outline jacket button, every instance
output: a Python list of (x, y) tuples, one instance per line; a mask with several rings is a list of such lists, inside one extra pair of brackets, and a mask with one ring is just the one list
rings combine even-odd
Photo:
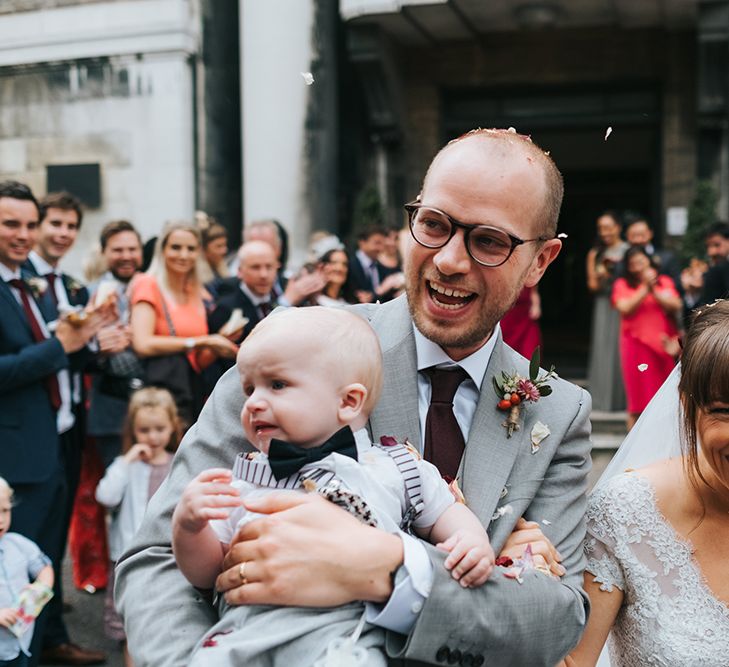
[(478, 655), (474, 657), (473, 663), (474, 667), (482, 667), (480, 666), (484, 664), (484, 658), (482, 655)]
[(474, 657), (469, 653), (464, 653), (461, 660), (461, 665), (464, 667), (472, 667), (474, 664)]
[(450, 651), (447, 646), (443, 645), (438, 650), (436, 654), (436, 661), (443, 663), (450, 659)]
[(459, 663), (461, 659), (462, 655), (460, 650), (456, 649), (451, 651), (448, 660), (448, 664), (454, 665)]

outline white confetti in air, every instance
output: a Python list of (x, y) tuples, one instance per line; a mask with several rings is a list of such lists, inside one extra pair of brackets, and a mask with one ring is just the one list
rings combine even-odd
[(543, 525), (547, 526), (551, 525), (552, 522), (546, 519), (543, 519), (542, 522)]
[(604, 141), (607, 141), (608, 138), (612, 132), (612, 127), (608, 127), (605, 134)]
[(306, 85), (312, 85), (314, 82), (314, 78), (311, 72), (301, 72), (301, 76), (302, 76)]
[(513, 512), (513, 509), (511, 505), (504, 505), (504, 506), (497, 508), (491, 519), (493, 521)]
[(565, 233), (561, 233), (557, 235), (558, 240), (559, 239), (567, 239), (568, 237), (569, 236)]
[(645, 372), (648, 368), (648, 364), (643, 363), (643, 364), (638, 365), (637, 368), (640, 372)]

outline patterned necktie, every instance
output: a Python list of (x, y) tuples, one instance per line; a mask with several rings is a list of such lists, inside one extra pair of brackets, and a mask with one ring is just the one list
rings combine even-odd
[(455, 479), (465, 447), (464, 438), (453, 411), (453, 402), (455, 394), (460, 384), (470, 376), (460, 366), (452, 369), (431, 367), (424, 371), (431, 381), (431, 400), (426, 418), (424, 454), (424, 458), (434, 464), (444, 477)]
[[(21, 303), (32, 332), (33, 337), (36, 342), (42, 342), (46, 340), (45, 336), (38, 321), (35, 316), (32, 309), (25, 282), (19, 279), (8, 280), (8, 284), (18, 290), (20, 294)], [(44, 382), (52, 406), (55, 412), (60, 408), (62, 402), (58, 380), (55, 373), (45, 377)]]
[(259, 304), (259, 308), (261, 312), (263, 318), (267, 317), (272, 311), (273, 307), (270, 301), (266, 301)]

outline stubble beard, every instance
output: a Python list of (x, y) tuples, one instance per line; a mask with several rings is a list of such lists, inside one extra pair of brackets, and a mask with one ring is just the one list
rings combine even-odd
[[(445, 349), (473, 349), (485, 342), (505, 313), (509, 311), (516, 302), (523, 286), (525, 275), (516, 283), (513, 293), (502, 303), (494, 303), (487, 292), (479, 296), (482, 306), (471, 323), (453, 327), (447, 320), (440, 323), (429, 318), (418, 308), (422, 299), (430, 299), (423, 275), (419, 272), (407, 276), (405, 287), (410, 315), (417, 329), (428, 339)], [(444, 283), (448, 283), (448, 278), (438, 277)]]

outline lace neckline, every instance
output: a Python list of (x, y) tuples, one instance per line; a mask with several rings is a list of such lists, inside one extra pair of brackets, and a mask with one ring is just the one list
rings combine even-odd
[(630, 476), (638, 482), (648, 494), (650, 503), (659, 523), (669, 534), (673, 541), (685, 551), (687, 565), (692, 569), (698, 582), (704, 588), (704, 593), (720, 607), (724, 615), (729, 616), (729, 603), (718, 597), (711, 588), (698, 562), (694, 556), (695, 549), (689, 538), (683, 537), (673, 526), (659, 509), (655, 489), (650, 480), (637, 472), (630, 472)]

